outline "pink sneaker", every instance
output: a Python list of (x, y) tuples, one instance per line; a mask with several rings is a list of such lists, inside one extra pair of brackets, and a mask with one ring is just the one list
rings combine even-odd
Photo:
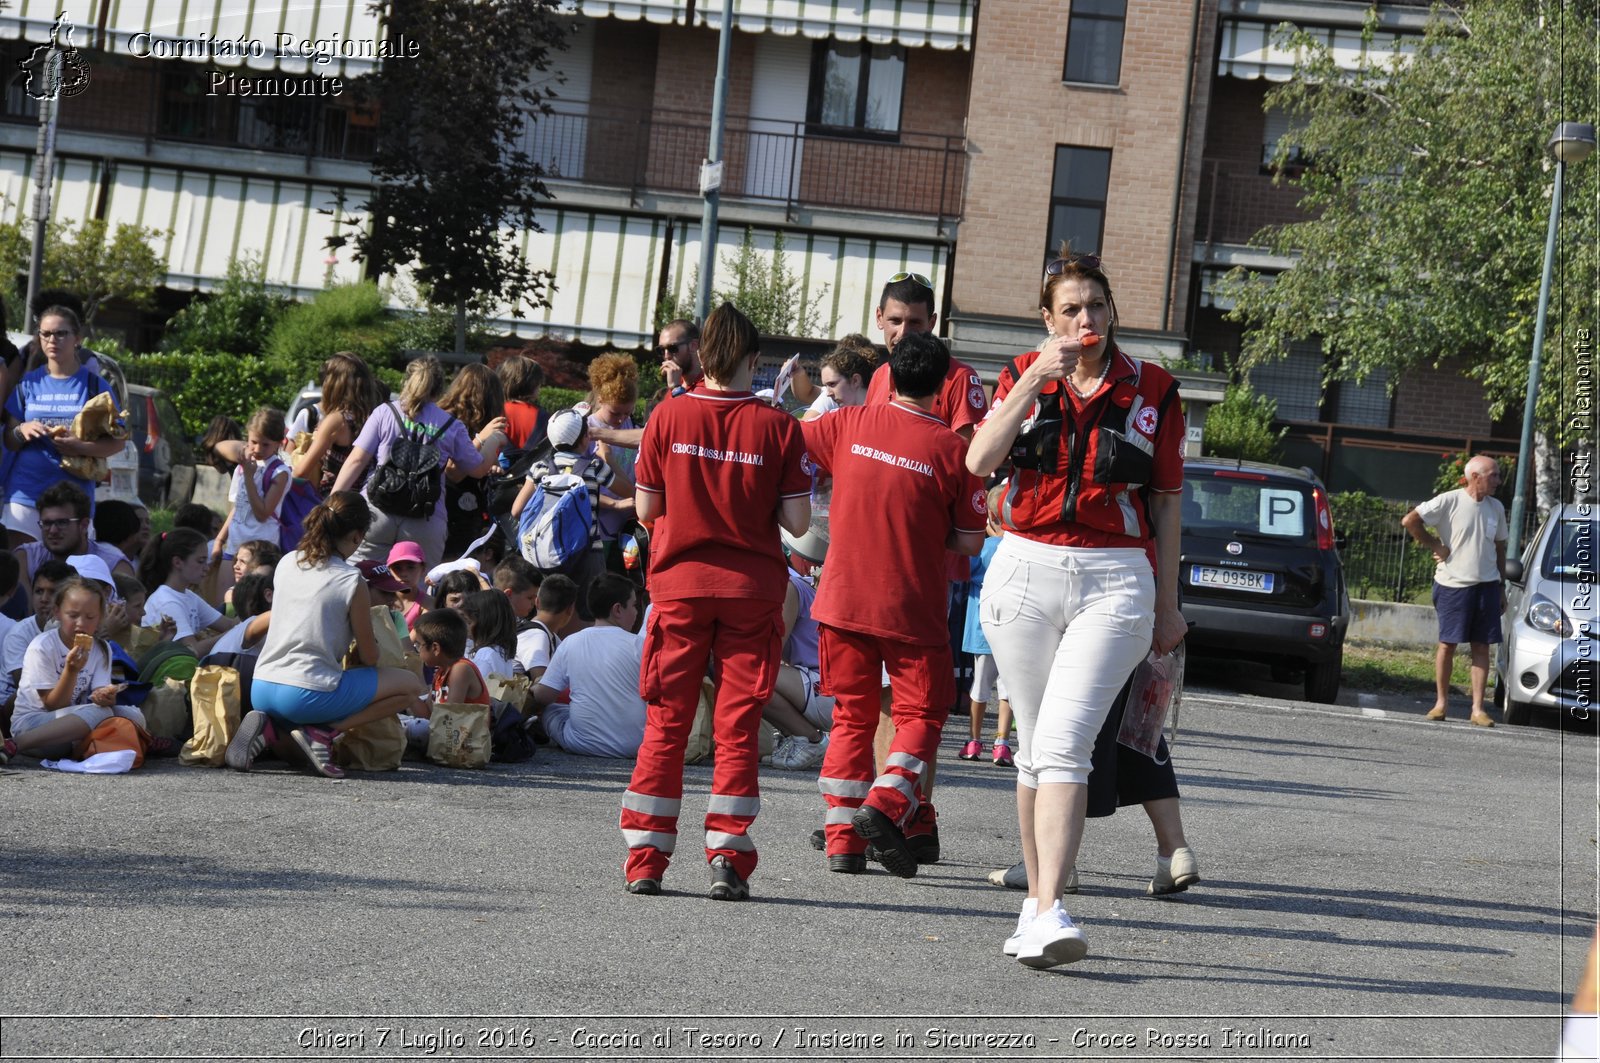
[(345, 777), (345, 772), (333, 762), (331, 746), (337, 732), (320, 727), (306, 726), (291, 732), (291, 737), (308, 758), (308, 767), (314, 773), (330, 779), (341, 779)]
[(998, 766), (1007, 767), (1013, 766), (1014, 763), (1010, 747), (1006, 739), (996, 739), (992, 748), (993, 763)]
[(963, 760), (974, 761), (980, 759), (982, 749), (981, 742), (977, 739), (970, 739), (963, 747), (958, 757)]

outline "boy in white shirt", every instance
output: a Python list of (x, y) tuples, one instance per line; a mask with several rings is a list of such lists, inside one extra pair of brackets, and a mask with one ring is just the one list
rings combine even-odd
[[(631, 631), (638, 617), (637, 590), (629, 579), (614, 573), (604, 573), (590, 584), (588, 604), (596, 617), (595, 624), (561, 641), (533, 693), (537, 702), (544, 707), (540, 718), (549, 737), (565, 751), (585, 756), (635, 758), (644, 735), (647, 706), (638, 693), (643, 639)], [(567, 704), (557, 703), (564, 688), (570, 695)]]
[(561, 641), (559, 634), (570, 624), (576, 611), (577, 585), (569, 578), (558, 573), (544, 578), (538, 590), (535, 616), (528, 622), (525, 630), (519, 630), (517, 638), (517, 658), (530, 678), (536, 683), (544, 673)]

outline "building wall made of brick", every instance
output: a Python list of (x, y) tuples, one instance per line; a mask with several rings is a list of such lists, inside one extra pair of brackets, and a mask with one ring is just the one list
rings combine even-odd
[(1030, 0), (985, 6), (977, 31), (968, 130), (971, 157), (952, 312), (1010, 317), (1035, 315), (1041, 255), (1048, 238), (1047, 225), (1056, 145), (1111, 148), (1111, 169), (1102, 248), (1116, 291), (1121, 322), (1132, 328), (1159, 330), (1164, 327), (1163, 305), (1184, 114), (1185, 87), (1191, 71), (1187, 53), (1194, 0), (1157, 0), (1128, 7), (1119, 86), (1095, 89), (1061, 82), (1069, 18), (1061, 5)]
[(1394, 398), (1393, 426), (1397, 429), (1410, 432), (1483, 437), (1492, 434), (1493, 427), (1488, 401), (1481, 384), (1464, 375), (1464, 364), (1452, 358), (1437, 367), (1418, 367), (1401, 376)]

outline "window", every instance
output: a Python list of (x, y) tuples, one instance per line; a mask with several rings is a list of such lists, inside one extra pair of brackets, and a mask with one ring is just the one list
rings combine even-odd
[(1305, 422), (1317, 422), (1322, 420), (1324, 358), (1319, 341), (1291, 341), (1288, 355), (1280, 360), (1255, 366), (1250, 372), (1249, 383), (1256, 393), (1276, 400), (1278, 420)]
[(899, 133), (904, 78), (905, 56), (903, 47), (852, 42), (820, 41), (814, 54), (807, 119), (810, 124), (830, 129), (849, 130), (868, 134), (893, 136)]
[(1111, 156), (1110, 149), (1057, 146), (1056, 153), (1045, 261), (1055, 258), (1061, 241), (1069, 241), (1074, 250), (1080, 252), (1101, 252)]
[[(1280, 168), (1273, 165), (1280, 139), (1297, 131), (1298, 127), (1303, 124), (1303, 120), (1296, 121), (1286, 112), (1280, 108), (1272, 107), (1265, 111), (1262, 143), (1261, 173), (1274, 173)], [(1290, 149), (1289, 154), (1281, 168), (1288, 176), (1297, 176), (1305, 169), (1306, 161), (1300, 147), (1296, 145)]]
[(1126, 0), (1072, 0), (1069, 23), (1063, 80), (1067, 82), (1107, 85), (1118, 85), (1126, 14)]

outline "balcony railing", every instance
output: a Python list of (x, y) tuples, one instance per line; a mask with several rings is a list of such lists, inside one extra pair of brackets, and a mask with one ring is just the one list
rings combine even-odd
[(1288, 184), (1274, 185), (1272, 175), (1263, 172), (1259, 164), (1234, 160), (1204, 159), (1199, 195), (1196, 237), (1201, 243), (1250, 244), (1257, 233), (1265, 227), (1303, 221), (1308, 217), (1299, 207), (1300, 189)]
[[(802, 205), (953, 218), (961, 214), (966, 160), (964, 138), (902, 131), (894, 140), (840, 136), (802, 123), (735, 116), (728, 118), (723, 141), (723, 196), (782, 202), (791, 210)], [(634, 191), (699, 192), (699, 170), (709, 142), (709, 118), (693, 112), (631, 111), (560, 101), (554, 113), (538, 116), (525, 131), (522, 146), (555, 177)]]

